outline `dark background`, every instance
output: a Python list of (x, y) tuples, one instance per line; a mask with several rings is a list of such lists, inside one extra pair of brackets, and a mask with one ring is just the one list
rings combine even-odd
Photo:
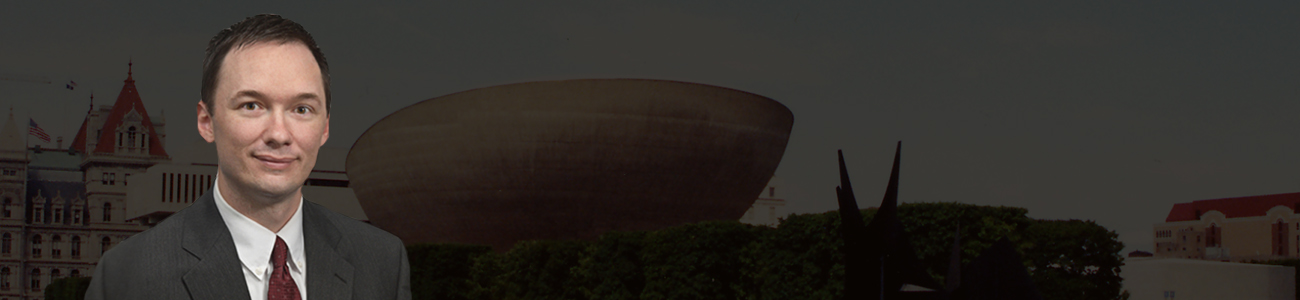
[[(105, 1), (0, 3), (0, 77), (52, 81), (48, 84), (0, 80), (0, 105), (13, 108), (18, 126), (31, 116), (51, 135), (70, 141), (85, 114), (91, 92), (97, 104), (112, 104), (121, 88), (128, 61), (133, 59), (136, 84), (151, 116), (167, 119), (168, 151), (176, 154), (200, 139), (193, 128), (203, 51), (209, 38), (221, 29), (256, 13), (277, 13), (303, 24), (314, 34), (331, 63), (334, 101), (330, 147), (346, 149), (373, 123), (396, 110), (425, 99), (469, 89), (517, 82), (579, 78), (651, 78), (696, 82), (739, 89), (773, 98), (793, 111), (796, 121), (785, 156), (777, 172), (778, 197), (789, 201), (782, 214), (820, 212), (835, 208), (836, 149), (844, 149), (863, 208), (876, 205), (886, 182), (895, 140), (904, 140), (901, 202), (955, 202), (1026, 207), (1030, 217), (1091, 219), (1118, 232), (1129, 250), (1151, 250), (1152, 224), (1162, 222), (1173, 202), (1300, 191), (1300, 135), (1296, 121), (1300, 104), (1300, 3), (1289, 1), (1238, 3), (1183, 1), (1129, 3), (1040, 1), (985, 3), (954, 2), (774, 1), (699, 2), (635, 1), (398, 4), (230, 3), (201, 6), (163, 2), (123, 4)], [(63, 87), (69, 80), (79, 83), (74, 91)]]

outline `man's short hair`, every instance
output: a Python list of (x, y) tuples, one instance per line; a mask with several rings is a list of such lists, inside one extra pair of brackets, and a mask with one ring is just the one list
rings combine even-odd
[(305, 45), (311, 52), (321, 72), (324, 87), (326, 112), (328, 114), (331, 103), (331, 94), (329, 84), (329, 68), (325, 57), (310, 34), (299, 24), (275, 14), (262, 14), (247, 18), (221, 31), (211, 39), (205, 53), (201, 87), (201, 99), (206, 105), (211, 115), (213, 107), (213, 99), (222, 63), (229, 52), (237, 48), (261, 42), (277, 42), (282, 43), (299, 42)]

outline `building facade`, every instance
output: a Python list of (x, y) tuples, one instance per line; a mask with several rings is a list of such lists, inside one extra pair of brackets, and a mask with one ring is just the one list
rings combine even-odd
[(1122, 290), (1129, 292), (1129, 300), (1204, 299), (1267, 300), (1296, 300), (1295, 273), (1294, 267), (1255, 264), (1224, 262), (1177, 258), (1131, 258), (1127, 260), (1119, 275), (1123, 278)]
[(1154, 225), (1155, 258), (1185, 258), (1227, 261), (1263, 260), (1300, 257), (1300, 214), (1300, 193), (1279, 194), (1204, 200), (1175, 204), (1164, 222)]
[(745, 213), (739, 221), (746, 224), (759, 225), (774, 227), (779, 226), (781, 216), (778, 211), (785, 206), (786, 200), (778, 197), (776, 193), (780, 180), (776, 178), (773, 178), (752, 205)]
[(148, 227), (126, 219), (126, 194), (134, 175), (142, 174), (153, 165), (171, 161), (164, 148), (165, 126), (163, 119), (151, 119), (141, 101), (129, 68), (122, 90), (112, 105), (91, 107), (71, 145), (65, 149), (61, 144), (53, 150), (26, 146), (27, 133), (19, 127), (11, 112), (0, 134), (0, 198), (4, 207), (0, 214), (0, 300), (21, 299), (43, 299), (43, 288), (55, 279), (72, 276), (90, 276), (99, 257), (114, 245)]

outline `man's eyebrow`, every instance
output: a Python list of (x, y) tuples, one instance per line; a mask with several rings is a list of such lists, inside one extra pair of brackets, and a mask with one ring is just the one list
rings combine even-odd
[(295, 96), (294, 99), (297, 100), (320, 100), (321, 98), (318, 94), (314, 93), (306, 92), (305, 93), (301, 93)]
[(242, 90), (237, 92), (233, 95), (232, 99), (245, 98), (266, 99), (265, 95), (259, 92), (252, 90)]
[[(252, 98), (262, 100), (267, 99), (266, 95), (254, 90), (242, 90), (235, 93), (232, 99), (245, 98)], [(321, 98), (318, 94), (309, 92), (305, 92), (297, 94), (292, 98), (295, 100), (320, 100)]]

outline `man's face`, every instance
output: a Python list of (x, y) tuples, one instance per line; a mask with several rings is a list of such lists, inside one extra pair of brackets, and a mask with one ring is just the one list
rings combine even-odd
[(201, 100), (198, 107), (198, 129), (205, 140), (216, 145), (218, 157), (219, 179), (240, 194), (278, 199), (298, 192), (314, 166), (319, 149), (329, 136), (329, 116), (325, 108), (324, 89), (321, 72), (310, 51), (302, 43), (269, 41), (256, 43), (233, 49), (227, 55), (222, 63), (212, 101), (211, 114)]

